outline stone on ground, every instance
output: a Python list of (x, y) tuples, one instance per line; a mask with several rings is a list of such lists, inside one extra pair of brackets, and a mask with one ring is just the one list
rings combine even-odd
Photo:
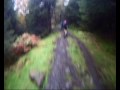
[(37, 84), (37, 85), (39, 88), (42, 84), (45, 78), (45, 74), (35, 70), (31, 70), (33, 71), (30, 71), (30, 79)]

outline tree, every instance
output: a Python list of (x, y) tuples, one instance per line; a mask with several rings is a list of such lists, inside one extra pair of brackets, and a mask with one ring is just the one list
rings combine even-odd
[(65, 15), (67, 19), (68, 19), (71, 24), (74, 24), (80, 26), (80, 25), (85, 27), (89, 29), (91, 31), (98, 31), (106, 33), (110, 32), (111, 33), (115, 32), (116, 26), (115, 27), (116, 23), (116, 1), (114, 0), (70, 0), (69, 4), (66, 8), (66, 10)]
[(16, 38), (15, 32), (16, 26), (16, 21), (15, 12), (13, 10), (13, 5), (12, 7), (13, 3), (11, 0), (5, 0), (4, 3), (4, 60), (8, 60), (10, 57), (12, 60), (16, 58), (12, 52), (11, 48), (12, 44)]
[(55, 5), (55, 0), (33, 0), (35, 1), (30, 1), (29, 9), (30, 11), (28, 15), (26, 15), (27, 26), (30, 31), (30, 32), (34, 33), (39, 34), (42, 36), (43, 35), (45, 35), (51, 32), (51, 20), (53, 12)]
[(66, 16), (63, 18), (67, 18), (70, 24), (79, 25), (80, 23), (81, 18), (79, 12), (80, 14), (79, 10), (80, 8), (79, 4), (79, 0), (70, 0), (70, 1), (67, 7), (66, 7), (64, 16)]

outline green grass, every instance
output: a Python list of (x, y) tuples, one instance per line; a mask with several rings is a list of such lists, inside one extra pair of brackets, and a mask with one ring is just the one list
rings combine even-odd
[(96, 67), (98, 68), (98, 72), (99, 72), (102, 78), (105, 85), (111, 88), (116, 88), (116, 47), (114, 43), (103, 38), (101, 38), (101, 37), (89, 32), (81, 30), (82, 29), (72, 28), (71, 27), (70, 32), (71, 32), (81, 40), (89, 50), (95, 59)]
[(78, 46), (74, 40), (70, 38), (68, 38), (69, 46), (68, 51), (72, 59), (73, 64), (77, 67), (75, 68), (78, 68), (79, 71), (79, 69), (84, 72), (86, 69), (87, 71), (87, 66), (86, 66), (84, 58), (82, 52), (80, 51)]
[(17, 63), (21, 63), (19, 62), (21, 61), (25, 62), (25, 60), (27, 60), (26, 62), (22, 69), (17, 69), (17, 65), (10, 66), (15, 70), (11, 70), (9, 69), (6, 71), (4, 71), (4, 88), (7, 89), (25, 89), (23, 90), (28, 89), (38, 89), (38, 88), (35, 83), (32, 82), (29, 77), (29, 71), (32, 70), (40, 70), (38, 71), (42, 72), (46, 74), (45, 80), (43, 86), (44, 87), (40, 89), (44, 89), (46, 84), (47, 84), (48, 78), (49, 73), (51, 69), (51, 62), (53, 59), (54, 55), (53, 50), (55, 47), (55, 43), (53, 43), (56, 39), (58, 36), (58, 34), (56, 33), (53, 34), (41, 40), (38, 46), (34, 48), (29, 52), (23, 56), (21, 56)]
[[(68, 46), (68, 51), (72, 59), (72, 62), (76, 68), (79, 74), (79, 77), (80, 79), (85, 85), (84, 89), (89, 89), (87, 88), (92, 89), (94, 86), (92, 82), (91, 84), (91, 80), (92, 78), (89, 72), (88, 73), (88, 69), (86, 65), (85, 60), (83, 56), (83, 54), (80, 50), (78, 45), (77, 45), (76, 41), (71, 38), (68, 37), (69, 47)], [(76, 90), (77, 87), (74, 87), (75, 90)]]

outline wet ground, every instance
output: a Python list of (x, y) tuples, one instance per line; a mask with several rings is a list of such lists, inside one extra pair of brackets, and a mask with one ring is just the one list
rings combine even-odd
[[(76, 73), (76, 68), (74, 66), (71, 62), (71, 58), (69, 56), (67, 52), (68, 43), (67, 38), (60, 37), (60, 39), (59, 37), (56, 43), (57, 45), (55, 52), (55, 56), (53, 65), (52, 72), (51, 72), (47, 87), (47, 89), (70, 89), (74, 86), (73, 85), (79, 86), (77, 87), (82, 87), (82, 85), (77, 72)], [(67, 76), (70, 75), (73, 79), (74, 81), (67, 80)]]
[[(48, 82), (46, 89), (73, 89), (75, 87), (79, 88), (80, 89), (84, 89), (85, 87), (85, 86), (82, 82), (82, 78), (80, 78), (78, 73), (75, 67), (71, 61), (71, 59), (68, 52), (67, 51), (68, 43), (67, 38), (65, 38), (61, 36), (61, 37), (58, 38), (56, 44), (55, 54), (54, 61), (52, 68), (52, 70), (49, 77)], [(84, 57), (86, 61), (86, 63), (88, 67), (89, 73), (91, 74), (93, 82), (95, 86), (94, 90), (95, 89), (98, 90), (99, 88), (99, 90), (103, 89), (103, 86), (100, 78), (96, 70), (95, 63), (94, 65), (94, 60), (90, 53), (83, 43), (76, 37), (69, 33), (69, 36), (76, 41), (76, 42), (83, 53)], [(68, 79), (69, 76), (72, 79)]]

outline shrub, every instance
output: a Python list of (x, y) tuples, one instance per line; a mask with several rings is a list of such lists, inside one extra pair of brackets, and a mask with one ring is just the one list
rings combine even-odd
[(13, 44), (13, 51), (16, 55), (20, 55), (24, 53), (26, 53), (30, 50), (31, 50), (32, 47), (37, 46), (39, 40), (40, 40), (38, 36), (37, 36), (33, 34), (25, 33), (23, 34), (17, 38), (15, 42)]

